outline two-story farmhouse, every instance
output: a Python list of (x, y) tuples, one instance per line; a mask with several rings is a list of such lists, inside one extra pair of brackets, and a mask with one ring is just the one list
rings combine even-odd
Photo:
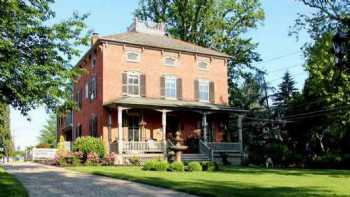
[(124, 160), (131, 156), (150, 157), (166, 154), (166, 146), (172, 143), (176, 131), (180, 131), (185, 144), (189, 147), (185, 152), (184, 159), (215, 159), (215, 155), (225, 152), (240, 159), (241, 147), (241, 132), (226, 130), (229, 113), (240, 113), (228, 106), (228, 90), (227, 63), (228, 55), (173, 38), (167, 35), (163, 24), (151, 24), (135, 19), (134, 23), (129, 27), (127, 32), (108, 36), (93, 35), (90, 48), (76, 65), (88, 71), (78, 79), (74, 85), (74, 96), (78, 104), (78, 110), (73, 111), (68, 122), (60, 120), (58, 130), (59, 134), (65, 135), (66, 139), (74, 141), (79, 136), (93, 136), (102, 138), (109, 152), (114, 152), (121, 156)]

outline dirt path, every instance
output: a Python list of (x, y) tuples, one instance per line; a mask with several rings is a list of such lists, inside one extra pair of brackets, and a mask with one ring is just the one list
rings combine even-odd
[(19, 180), (20, 180), (27, 190), (30, 196), (34, 197), (38, 196), (43, 197), (63, 196), (68, 197), (94, 197), (103, 196), (110, 197), (114, 196), (127, 197), (134, 197), (139, 196), (146, 197), (150, 196), (161, 197), (195, 197), (191, 195), (166, 189), (156, 187), (128, 181), (93, 175), (85, 174), (71, 171), (61, 168), (33, 163), (12, 163), (5, 165), (5, 169), (8, 173), (12, 174)]

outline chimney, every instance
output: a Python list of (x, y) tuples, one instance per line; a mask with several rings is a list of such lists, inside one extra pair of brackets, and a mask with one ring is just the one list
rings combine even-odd
[(149, 21), (139, 20), (139, 19), (135, 17), (132, 24), (127, 28), (127, 31), (130, 32), (139, 32), (144, 33), (157, 35), (164, 36), (166, 33), (166, 28), (164, 23), (157, 23)]
[(91, 46), (95, 44), (99, 37), (99, 34), (95, 32), (93, 34), (92, 32), (91, 41)]

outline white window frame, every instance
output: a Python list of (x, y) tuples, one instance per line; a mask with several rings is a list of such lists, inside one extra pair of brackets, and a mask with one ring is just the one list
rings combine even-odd
[[(135, 97), (140, 97), (141, 95), (141, 86), (140, 88), (141, 84), (140, 77), (141, 74), (138, 72), (127, 72), (127, 76), (126, 89), (127, 89), (126, 91), (128, 96)], [(131, 94), (129, 91), (129, 78), (132, 76), (137, 76), (138, 84), (137, 83), (138, 89), (138, 94)], [(136, 86), (135, 83), (134, 86)]]
[[(165, 99), (176, 100), (177, 100), (177, 87), (178, 89), (177, 84), (177, 77), (175, 76), (170, 75), (166, 75), (165, 77), (164, 75), (164, 95)], [(169, 95), (167, 95), (167, 90), (168, 92), (167, 85), (167, 80), (169, 84), (170, 79), (171, 80), (175, 81), (174, 82), (174, 97)]]
[[(165, 56), (163, 59), (164, 66), (165, 65), (171, 67), (176, 67), (178, 62), (177, 58), (169, 56)], [(166, 59), (167, 60), (168, 59), (173, 59), (174, 60), (174, 64), (171, 64), (167, 63)]]
[[(141, 53), (140, 52), (132, 51), (127, 51), (125, 54), (126, 57), (125, 57), (128, 63), (129, 62), (140, 62), (141, 57)], [(132, 54), (130, 53), (137, 54), (137, 58), (135, 59), (129, 59), (129, 54)]]
[[(199, 79), (198, 82), (198, 94), (199, 100), (200, 102), (204, 102), (208, 103), (209, 102), (210, 94), (210, 90), (209, 85), (210, 87), (210, 81), (208, 80)], [(204, 84), (207, 86), (206, 90), (207, 94), (207, 98), (205, 99), (201, 98), (201, 86), (205, 85)]]
[[(197, 63), (197, 67), (201, 70), (208, 70), (209, 68), (209, 62), (201, 60), (202, 61), (198, 61)], [(205, 63), (207, 65), (206, 68), (205, 68), (198, 66), (202, 63)]]

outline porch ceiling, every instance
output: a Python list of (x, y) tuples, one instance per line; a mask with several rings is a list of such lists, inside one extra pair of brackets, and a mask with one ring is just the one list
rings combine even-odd
[(122, 97), (112, 101), (104, 104), (105, 107), (116, 108), (114, 107), (121, 106), (129, 107), (152, 108), (159, 108), (182, 109), (204, 110), (217, 111), (223, 111), (240, 113), (244, 113), (247, 111), (245, 110), (238, 109), (225, 105), (221, 105), (206, 103), (187, 101), (172, 100), (160, 99), (149, 98), (139, 97)]

